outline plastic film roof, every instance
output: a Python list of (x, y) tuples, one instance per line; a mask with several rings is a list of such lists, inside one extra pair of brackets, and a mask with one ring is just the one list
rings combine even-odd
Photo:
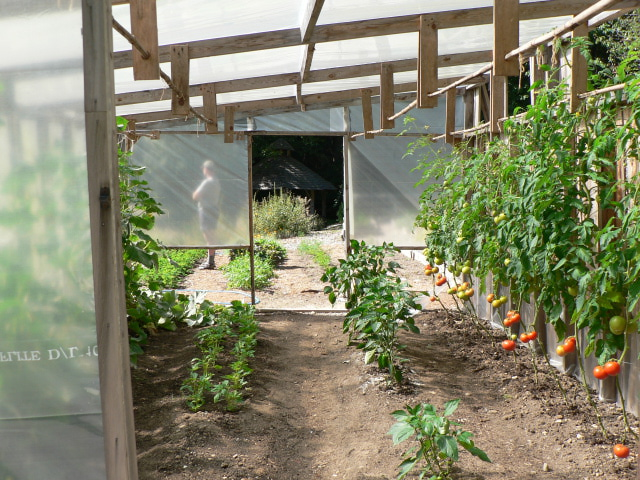
[[(215, 84), (219, 118), (225, 105), (234, 105), (237, 117), (305, 110), (310, 101), (319, 109), (324, 102), (333, 107), (341, 102), (345, 105), (358, 104), (360, 96), (359, 89), (372, 87), (375, 104), (380, 78), (380, 64), (393, 65), (395, 92), (416, 92), (418, 67), (419, 17), (424, 15), (433, 20), (438, 30), (438, 79), (443, 85), (470, 74), (491, 61), (493, 42), (493, 0), (282, 0), (230, 2), (226, 0), (157, 0), (157, 32), (160, 49), (160, 69), (167, 74), (172, 74), (168, 50), (172, 45), (188, 44), (190, 56), (189, 66), (190, 106), (198, 112), (203, 107), (200, 85)], [(134, 81), (130, 42), (114, 30), (114, 52), (117, 114), (134, 118), (139, 124), (176, 118), (170, 111), (171, 90), (164, 80)], [(597, 0), (520, 0), (519, 5), (519, 40), (522, 45), (564, 24), (573, 16), (596, 4)], [(131, 28), (129, 4), (116, 0), (113, 9), (113, 18), (130, 32)], [(622, 1), (619, 6), (637, 6), (635, 1)], [(601, 17), (611, 16), (616, 12), (604, 12)]]

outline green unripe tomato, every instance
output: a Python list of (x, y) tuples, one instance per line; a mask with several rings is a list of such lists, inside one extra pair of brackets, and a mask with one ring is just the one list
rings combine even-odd
[(435, 256), (434, 259), (434, 263), (437, 265), (441, 265), (443, 263), (443, 259), (437, 256)]
[(467, 266), (463, 266), (461, 270), (461, 273), (466, 274), (470, 274), (471, 272), (471, 267)]
[(569, 295), (574, 296), (574, 297), (578, 295), (578, 287), (574, 286), (570, 286), (567, 289), (567, 293), (568, 291)]
[(626, 329), (626, 319), (621, 316), (617, 315), (610, 318), (609, 323), (609, 327), (611, 332), (616, 335), (620, 335), (624, 333)]
[(511, 263), (511, 259), (510, 258), (506, 258), (504, 261), (504, 265), (507, 266)]
[(463, 265), (466, 266), (471, 266), (471, 260), (467, 259), (467, 261), (466, 259)]
[(457, 236), (456, 243), (458, 243), (459, 244), (463, 242), (465, 238), (463, 236), (459, 236), (458, 238)]
[(518, 336), (516, 334), (512, 334), (511, 337), (511, 339), (515, 341), (516, 339), (517, 341)]

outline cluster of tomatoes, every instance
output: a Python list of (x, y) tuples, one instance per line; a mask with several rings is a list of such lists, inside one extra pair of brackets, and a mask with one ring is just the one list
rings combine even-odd
[(469, 300), (473, 296), (475, 292), (473, 288), (471, 287), (470, 283), (466, 281), (456, 287), (452, 287), (446, 292), (452, 295), (457, 295), (457, 297), (463, 300)]
[(621, 369), (620, 364), (615, 360), (611, 360), (602, 365), (597, 365), (593, 370), (593, 376), (599, 380), (603, 380), (610, 376), (616, 376), (620, 373)]
[[(505, 319), (503, 323), (505, 327), (509, 327), (521, 321), (521, 316), (519, 312), (514, 310), (508, 311)], [(524, 332), (520, 334), (519, 338), (522, 343), (528, 343), (538, 338), (538, 333), (534, 330), (528, 332)], [(515, 341), (518, 337), (516, 335), (512, 335), (510, 339), (505, 340), (502, 342), (502, 346), (505, 350), (509, 351), (513, 351), (517, 346)]]
[(566, 355), (575, 351), (576, 347), (576, 337), (567, 337), (562, 344), (556, 347), (556, 354), (562, 357)]
[(497, 297), (494, 293), (489, 293), (486, 298), (487, 302), (491, 304), (494, 308), (498, 308), (504, 304), (509, 300), (506, 296)]

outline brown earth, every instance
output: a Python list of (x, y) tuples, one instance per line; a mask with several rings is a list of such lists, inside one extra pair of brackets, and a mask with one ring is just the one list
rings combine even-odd
[[(496, 343), (505, 337), (497, 329), (481, 335), (468, 319), (434, 309), (417, 314), (416, 323), (423, 333), (402, 335), (408, 385), (401, 391), (387, 388), (382, 374), (375, 367), (364, 365), (362, 352), (349, 345), (342, 331), (343, 312), (331, 312), (320, 279), (322, 269), (296, 250), (299, 239), (286, 241), (289, 255), (272, 287), (257, 293), (261, 330), (245, 405), (238, 413), (228, 413), (214, 404), (195, 414), (187, 408), (179, 389), (197, 352), (193, 342), (194, 330), (184, 327), (175, 332), (162, 332), (155, 336), (132, 372), (140, 479), (275, 480), (311, 479), (378, 480), (395, 478), (402, 454), (411, 443), (394, 446), (387, 432), (394, 422), (390, 412), (422, 402), (433, 403), (440, 411), (445, 401), (460, 397), (460, 405), (453, 417), (474, 434), (476, 443), (493, 461), (485, 464), (463, 451), (455, 478), (469, 480), (599, 479), (620, 480), (637, 478), (637, 441), (628, 439), (633, 455), (623, 460), (613, 458), (611, 446), (622, 439), (624, 430), (620, 408), (598, 401), (598, 409), (611, 436), (604, 440), (583, 390), (573, 377), (557, 375), (538, 356), (534, 363), (530, 349), (519, 348), (516, 355), (506, 353)], [(224, 277), (220, 271), (197, 270), (185, 282), (185, 289), (225, 290)], [(399, 255), (403, 275), (417, 291), (427, 288), (421, 263)], [(316, 234), (335, 262), (344, 255), (344, 246), (337, 234)], [(567, 392), (567, 403), (563, 399), (556, 378)], [(315, 309), (305, 314), (281, 309)], [(222, 300), (226, 294), (211, 292), (213, 299)], [(632, 427), (638, 432), (638, 420), (631, 416)], [(220, 254), (218, 264), (226, 262)]]

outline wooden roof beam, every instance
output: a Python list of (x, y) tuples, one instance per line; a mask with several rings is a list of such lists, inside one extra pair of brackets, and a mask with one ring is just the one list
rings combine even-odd
[[(300, 73), (290, 73), (217, 82), (216, 87), (216, 93), (225, 93), (271, 87), (294, 85), (300, 81)], [(380, 62), (362, 65), (318, 70), (309, 72), (305, 83), (310, 83), (377, 75), (380, 71)], [(116, 105), (126, 105), (158, 101), (168, 98), (170, 94), (170, 89), (156, 89), (116, 94)], [(485, 62), (491, 60), (491, 51), (482, 51), (459, 54), (443, 55), (438, 57), (438, 67), (443, 67)], [(390, 62), (395, 72), (402, 72), (416, 70), (416, 59), (409, 59), (394, 62)], [(192, 85), (189, 92), (191, 97), (198, 96), (201, 85)]]
[(494, 51), (493, 66), (493, 75), (498, 76), (515, 76), (519, 75), (519, 62), (517, 57), (506, 60), (505, 55), (519, 46), (519, 0), (494, 0), (494, 23), (493, 21), (494, 32), (493, 53)]
[[(241, 35), (190, 42), (190, 55), (192, 59), (236, 53), (299, 45), (301, 32), (298, 28)], [(309, 38), (309, 43), (317, 43), (413, 32), (418, 31), (419, 15), (407, 15), (395, 17), (316, 26)], [(520, 5), (520, 19), (524, 20), (566, 15), (573, 15), (592, 5), (593, 0), (548, 0), (528, 3)], [(493, 8), (488, 6), (480, 8), (429, 13), (440, 29), (493, 23)], [(132, 54), (130, 50), (114, 52), (114, 68), (126, 68), (132, 66)], [(170, 45), (159, 46), (159, 62), (168, 62), (170, 58)], [(615, 8), (632, 8), (640, 5), (639, 0), (620, 0), (620, 4)]]
[[(142, 49), (133, 48), (133, 72), (135, 80), (152, 80), (160, 78), (159, 67), (159, 53), (156, 0), (131, 0), (130, 5), (131, 32), (134, 37), (141, 45)], [(143, 50), (150, 55), (144, 55), (140, 50)]]
[(301, 24), (300, 33), (301, 43), (309, 43), (313, 32), (325, 1), (326, 0), (307, 0), (307, 7)]
[(420, 16), (419, 38), (417, 67), (418, 73), (418, 80), (417, 103), (418, 108), (435, 108), (438, 104), (438, 98), (429, 95), (437, 90), (438, 76), (438, 28), (432, 17)]
[(171, 106), (172, 114), (176, 116), (183, 116), (188, 115), (190, 110), (189, 99), (189, 51), (187, 45), (174, 45), (172, 49), (171, 76), (172, 81), (175, 87), (172, 91), (172, 99)]

